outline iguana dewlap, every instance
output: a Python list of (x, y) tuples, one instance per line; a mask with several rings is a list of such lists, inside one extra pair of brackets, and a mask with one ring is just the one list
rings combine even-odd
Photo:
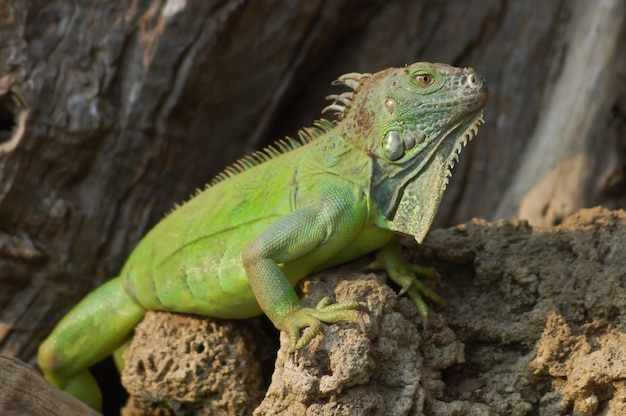
[(419, 292), (437, 301), (438, 296), (423, 290), (410, 265), (401, 259), (395, 233), (412, 234), (420, 243), (430, 227), (460, 149), (476, 134), (489, 93), (483, 79), (470, 68), (457, 68), (442, 64), (417, 63), (403, 68), (392, 68), (373, 74), (345, 74), (336, 83), (349, 87), (351, 91), (329, 97), (335, 102), (326, 109), (337, 113), (336, 122), (322, 120), (300, 133), (300, 140), (287, 139), (237, 162), (214, 180), (212, 184), (158, 223), (137, 245), (118, 276), (89, 294), (61, 320), (39, 349), (39, 363), (49, 381), (98, 409), (100, 405), (99, 389), (87, 369), (123, 345), (147, 310), (163, 310), (228, 318), (246, 318), (265, 313), (277, 328), (288, 333), (294, 347), (301, 348), (320, 332), (322, 322), (352, 321), (362, 322), (357, 301), (335, 304), (325, 300), (316, 308), (303, 308), (292, 286), (308, 274), (352, 260), (380, 248), (375, 264), (385, 268), (415, 302), (422, 313), (427, 313)]

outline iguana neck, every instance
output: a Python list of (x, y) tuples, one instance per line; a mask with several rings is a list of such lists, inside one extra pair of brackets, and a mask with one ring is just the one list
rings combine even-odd
[(299, 170), (306, 170), (307, 176), (315, 172), (335, 175), (337, 179), (349, 182), (367, 192), (370, 186), (372, 165), (372, 158), (354, 145), (353, 141), (349, 139), (357, 135), (364, 138), (367, 133), (363, 129), (355, 128), (349, 121), (344, 119), (338, 122), (335, 127), (307, 145), (307, 151), (300, 163)]

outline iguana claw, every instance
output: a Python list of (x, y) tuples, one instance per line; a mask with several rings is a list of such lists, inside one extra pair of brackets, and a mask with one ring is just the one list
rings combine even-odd
[[(291, 342), (291, 351), (302, 348), (310, 343), (322, 330), (322, 322), (327, 323), (335, 323), (341, 321), (347, 321), (357, 323), (365, 333), (366, 329), (365, 324), (360, 310), (361, 306), (357, 301), (353, 301), (331, 304), (330, 298), (324, 297), (320, 301), (315, 308), (302, 308), (294, 311), (285, 317), (286, 325), (286, 330), (289, 334)], [(301, 331), (306, 328), (301, 335)]]
[(375, 260), (368, 265), (367, 270), (384, 270), (388, 273), (389, 277), (401, 287), (399, 295), (407, 294), (415, 304), (420, 314), (425, 318), (428, 314), (428, 307), (423, 298), (429, 299), (441, 307), (446, 307), (447, 303), (442, 297), (429, 288), (415, 276), (418, 274), (427, 277), (440, 277), (439, 273), (433, 268), (408, 263), (402, 256), (400, 244), (396, 241), (392, 241), (378, 251)]

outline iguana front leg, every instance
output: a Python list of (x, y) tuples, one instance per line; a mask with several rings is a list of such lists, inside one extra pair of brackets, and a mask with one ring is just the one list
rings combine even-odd
[[(301, 348), (308, 344), (321, 330), (321, 322), (334, 323), (341, 321), (348, 321), (357, 323), (363, 327), (363, 323), (358, 302), (354, 301), (330, 305), (329, 299), (324, 299), (314, 308), (304, 308), (293, 288), (281, 265), (288, 265), (291, 273), (297, 276), (304, 274), (322, 261), (334, 255), (361, 230), (366, 218), (366, 210), (354, 208), (351, 196), (335, 192), (329, 197), (323, 199), (321, 204), (300, 209), (280, 219), (268, 227), (252, 242), (247, 246), (242, 255), (243, 264), (251, 287), (261, 308), (277, 328), (289, 334), (292, 347)], [(301, 331), (308, 327), (308, 331), (301, 336)]]
[(377, 251), (375, 259), (367, 268), (371, 270), (385, 270), (393, 281), (401, 286), (400, 294), (406, 293), (412, 299), (420, 314), (425, 318), (428, 314), (428, 307), (424, 301), (423, 297), (426, 297), (440, 306), (445, 307), (447, 302), (440, 296), (421, 282), (416, 275), (420, 275), (428, 277), (432, 277), (437, 275), (435, 269), (409, 263), (402, 254), (400, 241), (397, 236)]

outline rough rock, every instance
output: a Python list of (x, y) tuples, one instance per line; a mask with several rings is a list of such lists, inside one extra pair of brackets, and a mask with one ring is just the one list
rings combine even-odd
[(205, 414), (231, 416), (249, 414), (265, 394), (257, 343), (261, 339), (253, 328), (245, 323), (151, 311), (136, 328), (132, 343), (123, 355), (125, 366), (121, 381), (132, 396), (123, 411), (124, 416), (155, 415), (186, 415)]
[(439, 313), (433, 312), (428, 321), (428, 329), (424, 332), (423, 323), (411, 301), (404, 297), (398, 298), (395, 292), (385, 284), (382, 275), (354, 273), (352, 267), (343, 267), (308, 280), (303, 289), (305, 306), (313, 306), (324, 296), (330, 295), (338, 302), (350, 299), (360, 299), (368, 313), (369, 328), (366, 334), (355, 324), (325, 325), (323, 337), (317, 337), (308, 347), (294, 353), (289, 353), (289, 340), (283, 333), (273, 378), (264, 401), (254, 415), (315, 415), (420, 414), (421, 410), (443, 395), (444, 387), (440, 372), (443, 368), (464, 362), (463, 347)]
[[(448, 401), (461, 396), (487, 405), (495, 415), (580, 415), (587, 414), (610, 415), (623, 414), (625, 390), (623, 368), (626, 363), (626, 356), (619, 346), (626, 329), (626, 256), (626, 212), (598, 208), (581, 210), (566, 219), (560, 226), (547, 228), (531, 227), (524, 221), (489, 223), (479, 219), (447, 230), (434, 231), (420, 252), (424, 258), (431, 258), (444, 277), (439, 290), (450, 303), (446, 313), (450, 326), (465, 345), (466, 360), (465, 365), (449, 368), (444, 375)], [(480, 380), (479, 387), (462, 392), (461, 387), (471, 379)], [(597, 365), (603, 359), (609, 360), (610, 364)]]

